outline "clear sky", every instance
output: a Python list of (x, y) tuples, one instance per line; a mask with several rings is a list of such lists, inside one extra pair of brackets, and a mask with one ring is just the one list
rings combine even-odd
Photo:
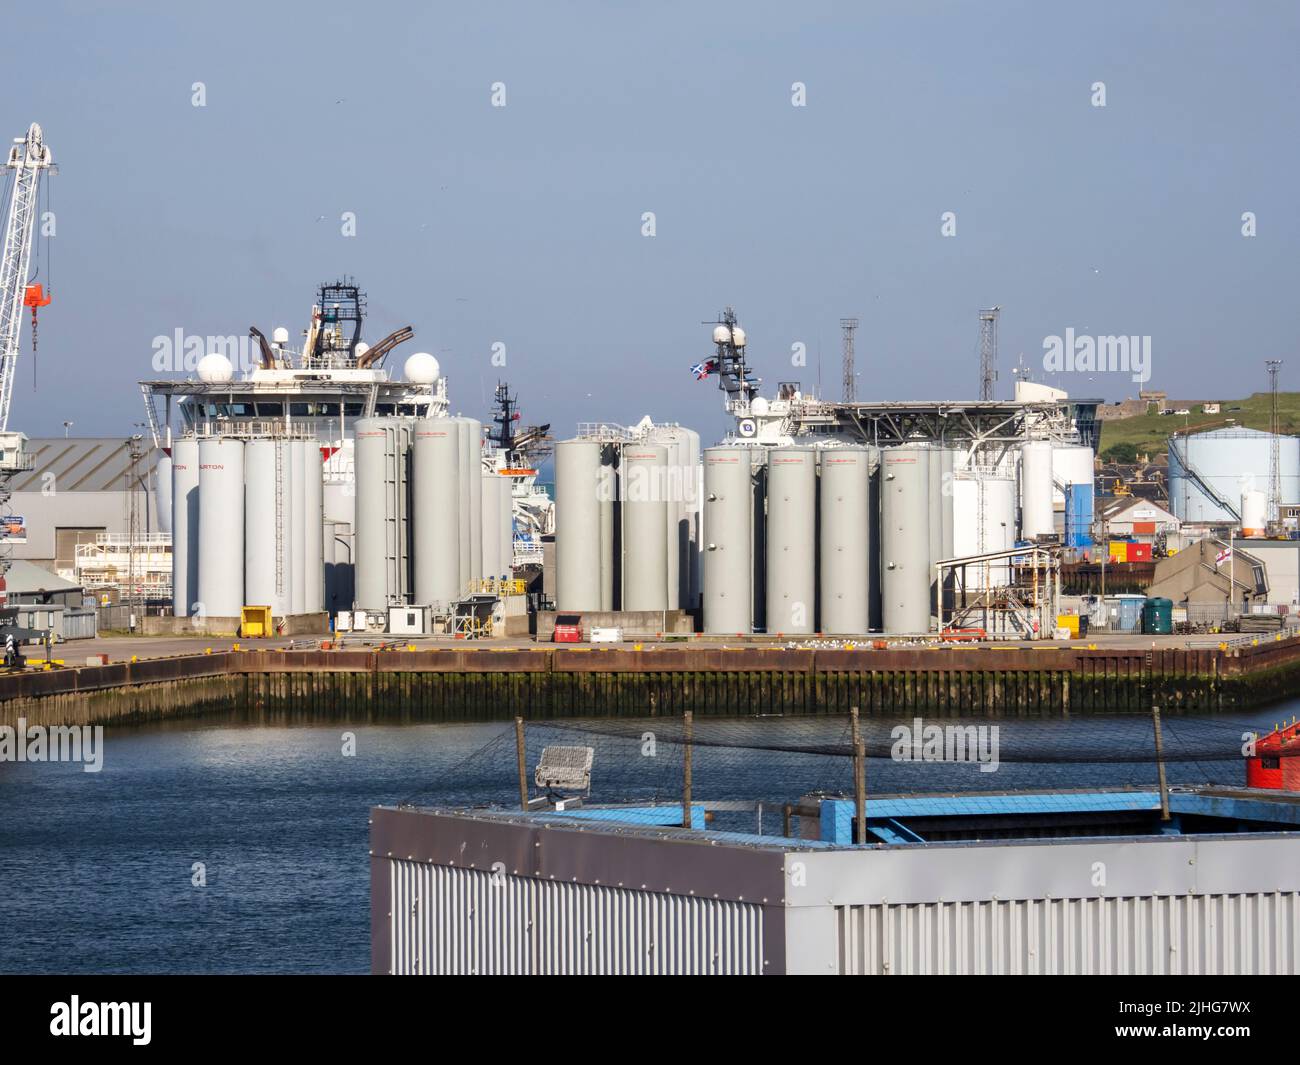
[[(551, 421), (560, 436), (584, 420), (679, 420), (714, 440), (726, 426), (714, 380), (697, 384), (688, 369), (712, 350), (705, 321), (734, 304), (767, 392), (780, 380), (802, 380), (839, 396), (839, 318), (858, 315), (859, 399), (971, 397), (977, 390), (977, 309), (1001, 304), (1001, 395), (1009, 396), (1016, 356), (1041, 369), (1044, 337), (1065, 333), (1150, 335), (1153, 386), (1181, 397), (1235, 396), (1266, 387), (1265, 358), (1284, 357), (1283, 388), (1300, 383), (1296, 286), (1300, 6), (1288, 3), (590, 3), (202, 2), (155, 4), (40, 3), (8, 8), (0, 133), (14, 137), (39, 120), (55, 153), (53, 262), (40, 264), (55, 301), (41, 312), (35, 392), (27, 328), (10, 426), (35, 435), (126, 435), (144, 414), (136, 381), (151, 376), (152, 338), (175, 332), (226, 335), (286, 324), (297, 337), (318, 282), (353, 273), (370, 296), (369, 340), (410, 323), (418, 336), (397, 353), (433, 350), (449, 377), (453, 410), (484, 416), (498, 375), (519, 389), (525, 421)], [(1063, 375), (1055, 384), (1112, 401), (1137, 392), (1127, 374)], [(941, 236), (943, 212), (956, 212), (956, 236)], [(1242, 237), (1245, 211), (1255, 212), (1258, 236)], [(791, 367), (792, 345), (803, 343), (809, 365)], [(355, 212), (356, 236), (342, 235), (342, 213)], [(506, 107), (492, 107), (492, 84), (504, 83)], [(491, 365), (494, 343), (505, 344), (506, 368)], [(793, 83), (806, 85), (806, 106), (792, 106)], [(207, 106), (192, 106), (194, 82), (204, 83)], [(655, 236), (642, 235), (643, 213), (655, 213)], [(1106, 107), (1094, 106), (1094, 82), (1104, 82)]]

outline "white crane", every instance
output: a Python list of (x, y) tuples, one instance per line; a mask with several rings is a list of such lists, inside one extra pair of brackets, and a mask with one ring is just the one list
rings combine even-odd
[(31, 303), (27, 284), (40, 179), (44, 173), (53, 169), (51, 152), (43, 140), (41, 126), (33, 122), (24, 138), (15, 138), (5, 168), (14, 175), (0, 267), (0, 434), (6, 430), (12, 401), (20, 340), (21, 318), (24, 306), (41, 306), (42, 294), (37, 286), (32, 286)]

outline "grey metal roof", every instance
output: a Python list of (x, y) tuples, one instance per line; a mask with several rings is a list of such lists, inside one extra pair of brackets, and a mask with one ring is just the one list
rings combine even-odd
[[(30, 472), (15, 477), (11, 488), (15, 491), (40, 491), (48, 482), (47, 473), (53, 473), (55, 487), (59, 492), (78, 491), (123, 491), (126, 487), (126, 473), (130, 464), (127, 438), (50, 438), (30, 438), (27, 443), (27, 450), (34, 464)], [(141, 477), (153, 470), (164, 452), (148, 443), (141, 442), (142, 455), (137, 467)]]
[(27, 560), (21, 559), (11, 559), (5, 579), (7, 592), (12, 595), (32, 594), (40, 591), (51, 592), (62, 592), (81, 588), (82, 586), (59, 576)]

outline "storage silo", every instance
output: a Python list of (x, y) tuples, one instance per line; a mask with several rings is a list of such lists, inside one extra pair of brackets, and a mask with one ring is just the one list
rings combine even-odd
[(172, 449), (172, 512), (173, 614), (183, 617), (190, 616), (198, 599), (199, 531), (199, 444), (193, 437), (175, 440)]
[(752, 631), (752, 530), (753, 508), (750, 448), (715, 447), (703, 451), (704, 479), (702, 526), (704, 537), (703, 564), (703, 631), (710, 633), (748, 633)]
[(284, 485), (285, 509), (289, 519), (290, 547), (288, 557), (292, 572), (290, 587), (290, 612), (296, 615), (306, 613), (309, 565), (305, 548), (307, 537), (306, 468), (304, 452), (305, 441), (293, 440), (286, 443), (289, 465), (289, 474)]
[(500, 556), (501, 542), (500, 530), (501, 516), (500, 506), (501, 500), (497, 485), (500, 475), (485, 470), (480, 473), (482, 481), (481, 489), (482, 561), (483, 577), (497, 580), (501, 575), (501, 560)]
[(619, 548), (617, 542), (617, 511), (618, 479), (617, 458), (619, 449), (603, 444), (600, 448), (601, 458), (597, 476), (597, 489), (599, 516), (599, 557), (600, 597), (599, 610), (612, 611), (615, 606), (616, 573)]
[(469, 439), (470, 443), (468, 475), (470, 486), (469, 510), (471, 551), (470, 564), (470, 576), (473, 581), (486, 577), (483, 562), (482, 479), (482, 427), (479, 421), (467, 418), (469, 424)]
[[(1243, 489), (1265, 490), (1270, 482), (1272, 435), (1267, 432), (1237, 426), (1170, 438), (1168, 445), (1168, 493), (1172, 511), (1181, 521), (1196, 523), (1222, 523), (1240, 521), (1240, 496)], [(1300, 438), (1284, 435), (1279, 437), (1280, 502), (1300, 500)]]
[(154, 509), (155, 527), (159, 533), (170, 536), (172, 529), (172, 493), (173, 485), (172, 460), (170, 455), (164, 453), (159, 458), (153, 472), (154, 484)]
[(1064, 504), (1064, 486), (1084, 484), (1090, 486), (1094, 486), (1095, 456), (1092, 448), (1084, 445), (1070, 444), (1052, 445), (1053, 504)]
[(304, 497), (306, 505), (305, 550), (307, 561), (304, 613), (316, 613), (324, 609), (324, 526), (323, 499), (323, 464), (321, 451), (316, 441), (304, 441), (303, 476), (305, 490)]
[(500, 531), (500, 546), (498, 552), (501, 570), (500, 575), (507, 579), (513, 579), (514, 538), (513, 511), (513, 479), (508, 476), (497, 476), (496, 485), (500, 498), (499, 508), (501, 516)]
[[(291, 498), (292, 472), (286, 460), (289, 443), (270, 439), (257, 439), (246, 443), (245, 500), (245, 595), (248, 605), (269, 605), (274, 616), (282, 617), (292, 612), (292, 576), (290, 558), (294, 547), (283, 504)], [(278, 493), (281, 505), (277, 506)]]
[(409, 462), (412, 424), (408, 419), (390, 418), (359, 419), (354, 425), (356, 486), (356, 513), (354, 575), (354, 607), (370, 611), (384, 611), (391, 602), (404, 602), (411, 585), (408, 538)]
[(1021, 445), (1020, 455), (1021, 537), (1030, 540), (1053, 535), (1055, 531), (1053, 504), (1053, 447), (1048, 441), (1029, 441)]
[(869, 606), (871, 595), (870, 490), (872, 449), (862, 447), (827, 448), (821, 452), (821, 473), (819, 495), (820, 521), (820, 630), (831, 634), (858, 634), (868, 632), (870, 625)]
[(930, 517), (929, 448), (901, 445), (881, 452), (881, 566), (882, 624), (885, 631), (893, 633), (925, 633), (930, 627), (930, 596), (929, 521)]
[(809, 448), (784, 447), (773, 449), (768, 456), (766, 558), (766, 632), (771, 633), (805, 634), (815, 632), (816, 587), (817, 451)]
[(412, 445), (414, 591), (416, 604), (430, 607), (437, 613), (447, 613), (460, 594), (460, 539), (462, 526), (460, 472), (460, 429), (454, 418), (423, 419), (416, 424)]
[(692, 430), (686, 430), (687, 454), (684, 482), (687, 525), (687, 554), (686, 563), (688, 571), (686, 607), (693, 609), (700, 607), (702, 571), (702, 563), (700, 539), (700, 523), (702, 474), (701, 467), (701, 440), (699, 434)]
[(600, 487), (602, 475), (601, 444), (591, 439), (572, 439), (557, 443), (555, 449), (555, 489), (556, 605), (559, 612), (601, 611), (601, 580), (602, 576)]
[(622, 609), (628, 611), (657, 611), (670, 609), (668, 593), (668, 513), (669, 505), (663, 490), (669, 450), (664, 446), (637, 442), (624, 445), (621, 464), (623, 488), (621, 494), (622, 529)]
[(198, 446), (199, 470), (198, 593), (195, 611), (208, 618), (240, 618), (244, 599), (244, 443), (234, 438), (215, 437), (201, 440)]

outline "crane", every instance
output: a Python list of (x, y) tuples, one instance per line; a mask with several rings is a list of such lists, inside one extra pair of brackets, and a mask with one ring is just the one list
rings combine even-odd
[(23, 307), (31, 307), (34, 319), (36, 307), (49, 303), (40, 286), (27, 284), (30, 263), (39, 186), (42, 176), (53, 169), (51, 151), (44, 142), (41, 127), (33, 122), (24, 138), (15, 138), (5, 168), (14, 175), (0, 266), (0, 434), (6, 430), (12, 401)]
[[(4, 580), (10, 565), (10, 545), (6, 542), (11, 531), (22, 523), (9, 514), (10, 482), (15, 473), (31, 468), (32, 461), (26, 450), (26, 436), (19, 432), (9, 432), (7, 427), (15, 381), (23, 310), (31, 308), (34, 332), (37, 308), (50, 302), (41, 285), (29, 284), (29, 272), (40, 181), (43, 176), (54, 170), (50, 149), (44, 142), (41, 127), (33, 122), (25, 137), (15, 139), (4, 168), (13, 175), (12, 190), (0, 258), (0, 604), (7, 599)], [(11, 662), (12, 652), (6, 651), (6, 663)]]

